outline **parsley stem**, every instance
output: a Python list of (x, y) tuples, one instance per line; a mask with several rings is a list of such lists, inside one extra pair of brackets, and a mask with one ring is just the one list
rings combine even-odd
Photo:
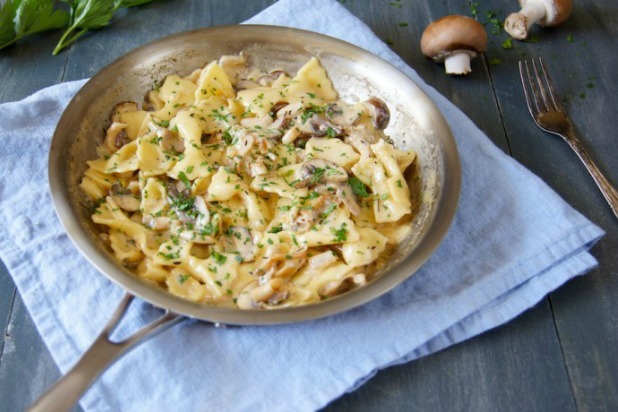
[(0, 49), (2, 49), (9, 46), (9, 45), (13, 44), (21, 38), (19, 37), (14, 37), (13, 39), (3, 44), (0, 44)]
[(80, 29), (77, 33), (67, 40), (68, 37), (74, 32), (77, 27), (73, 26), (66, 30), (54, 50), (52, 54), (56, 55), (63, 49), (75, 42), (84, 34), (89, 30), (85, 28)]

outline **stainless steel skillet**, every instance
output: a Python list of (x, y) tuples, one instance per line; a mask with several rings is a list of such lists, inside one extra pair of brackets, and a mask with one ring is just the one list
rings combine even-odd
[[(102, 371), (118, 357), (150, 336), (188, 317), (202, 320), (218, 325), (264, 325), (303, 321), (331, 315), (356, 307), (382, 295), (412, 275), (426, 261), (445, 235), (454, 216), (459, 194), (461, 176), (457, 149), (449, 127), (435, 105), (415, 83), (385, 61), (355, 46), (320, 34), (294, 29), (271, 26), (240, 25), (210, 28), (181, 33), (149, 44), (132, 51), (105, 68), (91, 79), (72, 100), (61, 117), (52, 140), (49, 158), (49, 183), (56, 212), (68, 235), (79, 250), (100, 272), (127, 291), (110, 323), (76, 366), (45, 396), (34, 405), (33, 410), (68, 410)], [(241, 53), (248, 56), (251, 65), (265, 69), (280, 68), (294, 74), (311, 56), (318, 56), (345, 101), (359, 101), (375, 95), (387, 102), (391, 112), (391, 121), (386, 131), (398, 147), (415, 150), (418, 154), (420, 178), (420, 206), (412, 222), (413, 231), (386, 266), (365, 286), (317, 304), (269, 311), (232, 309), (201, 305), (181, 299), (143, 282), (115, 261), (108, 249), (98, 236), (79, 186), (87, 161), (96, 158), (96, 147), (102, 138), (102, 131), (108, 124), (109, 111), (117, 102), (130, 100), (141, 102), (146, 91), (169, 74), (185, 75), (222, 55)], [(109, 336), (122, 317), (134, 295), (164, 310), (164, 315), (123, 342), (112, 342)]]

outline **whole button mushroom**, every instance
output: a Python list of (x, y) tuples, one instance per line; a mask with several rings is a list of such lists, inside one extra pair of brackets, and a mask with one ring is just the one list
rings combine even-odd
[(510, 14), (505, 21), (504, 26), (505, 31), (510, 34), (513, 38), (520, 40), (526, 39), (531, 26), (535, 23), (545, 27), (555, 26), (565, 21), (571, 14), (573, 7), (573, 0), (519, 0), (521, 10), (517, 13)]
[(438, 63), (444, 62), (446, 73), (454, 75), (464, 75), (471, 72), (470, 60), (486, 50), (487, 35), (483, 26), (478, 22), (470, 17), (458, 15), (450, 15), (441, 18), (428, 25), (421, 38), (421, 50), (424, 55)]

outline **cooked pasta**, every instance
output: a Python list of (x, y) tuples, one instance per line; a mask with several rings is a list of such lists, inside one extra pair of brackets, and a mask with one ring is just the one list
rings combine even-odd
[(415, 153), (395, 148), (384, 131), (391, 117), (385, 103), (376, 96), (355, 104), (342, 101), (318, 58), (311, 58), (293, 77), (280, 70), (265, 72), (250, 68), (243, 56), (224, 56), (185, 77), (169, 74), (159, 86), (148, 93), (144, 103), (124, 102), (114, 106), (98, 159), (89, 161), (80, 186), (93, 204), (92, 218), (116, 258), (139, 277), (185, 299), (211, 305), (267, 309), (315, 303), (366, 283), (410, 229), (413, 201), (404, 173), (415, 161)]

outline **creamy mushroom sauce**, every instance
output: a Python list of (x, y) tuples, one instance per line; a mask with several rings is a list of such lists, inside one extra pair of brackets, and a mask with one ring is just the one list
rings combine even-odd
[(170, 75), (147, 95), (141, 108), (134, 102), (121, 102), (114, 107), (98, 159), (90, 161), (80, 185), (93, 205), (92, 219), (101, 229), (101, 235), (119, 261), (139, 277), (185, 299), (201, 303), (242, 308), (277, 308), (317, 302), (366, 283), (410, 230), (410, 221), (415, 202), (403, 174), (415, 161), (415, 152), (396, 149), (384, 132), (391, 116), (385, 103), (376, 96), (357, 103), (342, 102), (320, 61), (313, 57), (292, 77), (279, 69), (265, 72), (250, 68), (244, 56), (224, 56), (185, 77)]

